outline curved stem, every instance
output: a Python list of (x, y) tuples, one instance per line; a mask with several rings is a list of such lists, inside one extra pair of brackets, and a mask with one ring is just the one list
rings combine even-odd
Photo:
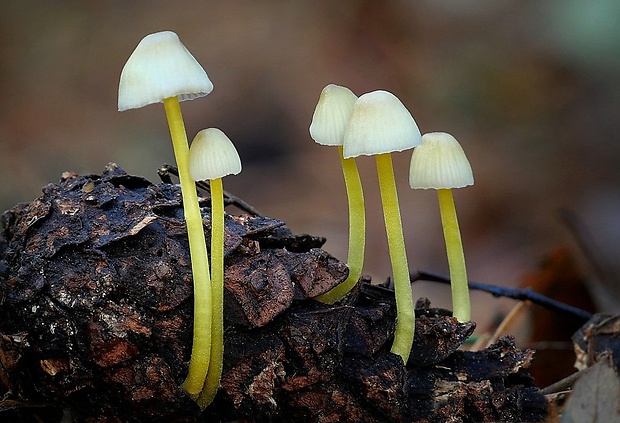
[(387, 154), (376, 155), (376, 162), (387, 236), (390, 256), (392, 265), (397, 312), (397, 320), (393, 346), (390, 352), (400, 355), (406, 364), (411, 350), (415, 329), (415, 316), (413, 300), (409, 279), (409, 272), (398, 199), (391, 157), (388, 152)]
[(187, 227), (191, 261), (194, 290), (194, 319), (192, 351), (189, 366), (188, 375), (182, 387), (192, 396), (196, 398), (203, 386), (209, 364), (211, 345), (211, 322), (212, 314), (210, 273), (202, 220), (200, 212), (195, 184), (189, 174), (189, 151), (188, 142), (177, 96), (164, 99), (164, 104), (169, 126), (175, 156), (178, 168), (183, 200), (184, 214)]
[(224, 279), (224, 248), (225, 234), (223, 190), (221, 177), (210, 181), (211, 199), (211, 261), (212, 279), (211, 277), (213, 309), (211, 332), (211, 356), (205, 385), (197, 401), (202, 410), (207, 407), (213, 401), (219, 387), (223, 363), (224, 342), (223, 337), (224, 324), (223, 313)]
[(451, 288), (453, 311), (453, 316), (461, 322), (469, 321), (471, 317), (471, 312), (470, 301), (464, 254), (453, 196), (451, 189), (437, 189), (442, 223), (450, 272)]
[(343, 156), (343, 146), (338, 146), (347, 193), (349, 210), (349, 236), (348, 259), (347, 264), (349, 269), (349, 273), (347, 279), (329, 291), (316, 297), (317, 300), (327, 304), (332, 304), (343, 298), (355, 285), (358, 281), (361, 275), (364, 261), (365, 243), (365, 214), (363, 190), (357, 166), (354, 158), (345, 159)]

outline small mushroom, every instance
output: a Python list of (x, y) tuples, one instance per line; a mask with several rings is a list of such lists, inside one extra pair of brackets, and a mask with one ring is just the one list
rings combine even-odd
[(189, 168), (191, 177), (196, 181), (210, 180), (211, 202), (211, 273), (212, 297), (211, 354), (208, 371), (204, 387), (197, 400), (198, 405), (204, 410), (213, 400), (218, 390), (222, 371), (224, 343), (223, 339), (224, 323), (223, 311), (224, 289), (224, 207), (222, 178), (231, 174), (235, 175), (241, 172), (241, 163), (238, 153), (230, 139), (220, 130), (216, 128), (210, 128), (201, 131), (196, 135), (190, 147)]
[(397, 311), (397, 321), (394, 342), (390, 352), (400, 355), (405, 364), (410, 354), (415, 328), (415, 315), (404, 238), (391, 156), (391, 152), (395, 152), (409, 149), (421, 144), (421, 134), (412, 116), (399, 99), (391, 93), (380, 90), (361, 95), (356, 102), (345, 132), (343, 148), (344, 159), (362, 155), (375, 155), (386, 230), (393, 273)]
[(355, 286), (361, 275), (364, 261), (365, 241), (365, 215), (363, 191), (358, 169), (354, 158), (344, 159), (343, 150), (344, 133), (357, 97), (352, 91), (345, 87), (329, 83), (322, 91), (319, 100), (315, 109), (310, 127), (310, 135), (318, 144), (338, 147), (347, 192), (349, 211), (349, 241), (347, 265), (350, 270), (346, 280), (326, 293), (320, 295), (314, 298), (324, 303), (332, 304), (340, 300)]
[(452, 135), (442, 132), (426, 133), (422, 138), (422, 145), (414, 149), (411, 157), (409, 182), (412, 189), (437, 189), (441, 217), (450, 272), (453, 315), (461, 322), (469, 321), (471, 316), (471, 310), (464, 254), (454, 201), (451, 189), (464, 187), (474, 184), (472, 169), (461, 146)]
[(209, 364), (211, 345), (211, 309), (202, 305), (211, 303), (211, 286), (206, 246), (195, 184), (189, 174), (189, 148), (179, 102), (207, 95), (212, 91), (213, 86), (205, 71), (181, 42), (175, 32), (165, 31), (148, 35), (142, 39), (127, 61), (121, 73), (119, 86), (118, 101), (119, 111), (142, 107), (149, 104), (163, 102), (168, 122), (180, 179), (185, 217), (188, 233), (194, 289), (194, 322), (192, 351), (187, 378), (183, 385), (184, 389), (195, 398), (202, 389)]

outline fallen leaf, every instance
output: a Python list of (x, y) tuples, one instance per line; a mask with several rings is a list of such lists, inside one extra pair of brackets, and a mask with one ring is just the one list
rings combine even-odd
[(592, 366), (591, 371), (589, 371), (576, 382), (574, 386), (573, 392), (566, 406), (562, 420), (563, 423), (585, 423), (587, 422), (598, 423), (620, 422), (620, 381), (608, 355), (607, 359), (602, 359)]

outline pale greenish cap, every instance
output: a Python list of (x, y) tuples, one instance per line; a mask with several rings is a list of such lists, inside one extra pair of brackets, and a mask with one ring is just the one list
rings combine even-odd
[(191, 178), (196, 181), (211, 180), (224, 177), (231, 174), (235, 175), (241, 172), (242, 167), (239, 155), (231, 140), (219, 129), (215, 128), (209, 128), (200, 131), (195, 137), (191, 144), (189, 154), (189, 170)]
[(121, 73), (118, 96), (118, 111), (143, 107), (149, 104), (163, 102), (164, 99), (177, 96), (180, 101), (189, 100), (209, 94), (213, 90), (213, 85), (202, 67), (182, 43), (174, 32), (164, 31), (148, 35), (142, 39), (127, 61)]
[(474, 184), (472, 168), (460, 144), (452, 135), (442, 132), (425, 133), (422, 138), (422, 145), (415, 148), (412, 154), (410, 165), (409, 183), (412, 189), (448, 189), (465, 187)]
[(344, 135), (345, 130), (353, 109), (357, 96), (349, 89), (345, 87), (333, 84), (328, 84), (322, 91), (315, 109), (309, 131), (313, 140), (319, 144), (330, 146), (339, 146), (343, 145)]
[(421, 135), (417, 125), (410, 113), (395, 95), (387, 91), (379, 90), (364, 94), (357, 99), (344, 135), (343, 154), (344, 158), (356, 157), (362, 155), (374, 155), (401, 151), (412, 148), (421, 144)]

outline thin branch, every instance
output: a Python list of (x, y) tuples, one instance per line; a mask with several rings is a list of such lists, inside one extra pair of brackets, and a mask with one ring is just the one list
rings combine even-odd
[(544, 395), (548, 395), (568, 390), (572, 387), (577, 380), (586, 374), (589, 373), (592, 367), (587, 367), (568, 376), (559, 381), (552, 384), (540, 390), (540, 394)]
[[(576, 307), (563, 303), (528, 289), (523, 289), (502, 287), (473, 281), (468, 281), (469, 289), (483, 291), (489, 293), (496, 297), (504, 297), (522, 301), (528, 301), (546, 308), (566, 315), (570, 315), (585, 321), (589, 320), (593, 314)], [(411, 275), (411, 282), (423, 280), (424, 281), (438, 282), (446, 284), (450, 283), (449, 277), (429, 272), (419, 271), (415, 275)]]
[[(468, 284), (469, 289), (483, 291), (491, 294), (496, 297), (504, 297), (522, 301), (528, 301), (553, 311), (572, 316), (585, 321), (589, 320), (592, 316), (592, 314), (576, 307), (560, 302), (528, 289), (507, 288), (478, 282), (469, 281)], [(394, 292), (391, 280), (388, 279), (386, 283), (378, 285), (371, 285), (368, 279), (362, 286), (362, 291), (367, 297), (393, 302), (394, 300)], [(423, 281), (437, 282), (445, 284), (449, 284), (451, 279), (447, 276), (423, 271), (419, 271), (415, 274), (410, 274), (410, 282)]]
[[(224, 197), (225, 205), (232, 205), (245, 212), (251, 215), (258, 216), (262, 216), (260, 212), (248, 203), (224, 190)], [(170, 178), (170, 174), (178, 177), (178, 169), (171, 165), (165, 164), (158, 170), (158, 174), (163, 183), (172, 183), (172, 179)], [(206, 192), (210, 193), (210, 185), (208, 181), (200, 181), (196, 183), (198, 188)]]

